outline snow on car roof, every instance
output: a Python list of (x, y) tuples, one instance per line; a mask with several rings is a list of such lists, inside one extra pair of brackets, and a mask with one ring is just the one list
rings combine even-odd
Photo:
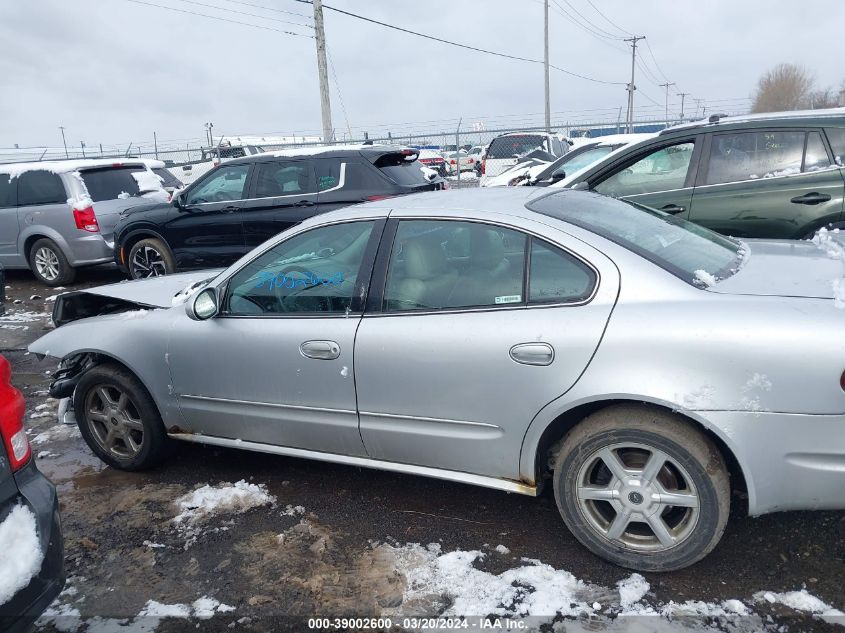
[(380, 145), (346, 144), (348, 145), (326, 145), (322, 146), (294, 148), (269, 152), (270, 155), (277, 157), (310, 156), (335, 151), (371, 149), (392, 148), (395, 146)]
[(4, 164), (0, 165), (0, 172), (9, 175), (12, 179), (28, 171), (47, 171), (58, 174), (72, 172), (82, 169), (117, 166), (145, 166), (144, 161), (139, 159), (76, 159), (72, 160), (27, 162)]
[(655, 137), (657, 133), (633, 133), (629, 134), (615, 134), (596, 137), (580, 137), (572, 140), (585, 144), (589, 143), (601, 146), (607, 145), (626, 144), (631, 144)]

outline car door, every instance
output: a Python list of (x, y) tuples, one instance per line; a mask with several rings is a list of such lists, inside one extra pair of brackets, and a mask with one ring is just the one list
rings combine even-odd
[[(370, 458), (506, 478), (517, 478), (520, 447), (528, 425), (537, 412), (572, 386), (586, 367), (597, 346), (616, 297), (619, 276), (611, 263), (600, 254), (543, 224), (531, 224), (534, 235), (497, 223), (509, 221), (492, 214), (484, 222), (443, 219), (390, 219), (383, 241), (367, 310), (357, 333), (355, 355), (361, 435)], [(572, 251), (542, 239), (539, 235), (559, 237)], [(525, 259), (532, 262), (526, 274)]]
[(245, 202), (242, 216), (244, 237), (247, 249), (251, 249), (277, 234), (314, 215), (317, 211), (317, 194), (313, 164), (310, 159), (285, 159), (276, 158), (256, 163), (249, 200)]
[(710, 135), (699, 172), (689, 219), (706, 227), (727, 235), (758, 238), (800, 238), (810, 235), (823, 225), (841, 219), (845, 186), (841, 172), (835, 163), (820, 130), (772, 129), (771, 130), (729, 131)]
[(16, 248), (19, 234), (19, 227), (17, 209), (17, 182), (7, 174), (0, 173), (0, 263), (7, 265), (20, 263), (20, 258)]
[(607, 170), (598, 174), (590, 180), (591, 188), (598, 193), (632, 201), (685, 218), (689, 214), (700, 151), (700, 141), (692, 136), (681, 139), (676, 139), (659, 142), (616, 162)]
[(231, 164), (227, 163), (213, 170), (187, 190), (180, 199), (176, 214), (163, 226), (163, 233), (176, 260), (178, 268), (195, 268), (227, 266), (244, 254), (247, 250), (244, 239), (241, 216), (251, 171), (251, 163)]
[(264, 251), (229, 277), (221, 298), (221, 314), (202, 322), (178, 318), (171, 331), (167, 355), (173, 383), (186, 427), (190, 432), (254, 442), (360, 456), (366, 456), (359, 432), (356, 408), (354, 342), (383, 220), (374, 219), (328, 225), (301, 231)]

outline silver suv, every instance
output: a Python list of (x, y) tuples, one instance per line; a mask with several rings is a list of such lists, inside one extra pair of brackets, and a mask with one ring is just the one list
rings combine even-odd
[(79, 267), (113, 261), (113, 229), (122, 211), (143, 202), (161, 202), (169, 200), (169, 195), (162, 187), (161, 179), (141, 161), (116, 161), (109, 158), (0, 165), (0, 263), (8, 269), (31, 269), (38, 279), (50, 286), (60, 286), (72, 282)]

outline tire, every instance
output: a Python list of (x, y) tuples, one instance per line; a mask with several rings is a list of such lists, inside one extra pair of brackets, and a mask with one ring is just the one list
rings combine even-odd
[(176, 269), (175, 260), (169, 248), (162, 240), (155, 238), (147, 238), (135, 243), (130, 250), (126, 264), (130, 278), (137, 279), (160, 276), (174, 273)]
[(41, 238), (34, 243), (29, 253), (29, 267), (37, 279), (46, 285), (54, 287), (69, 284), (75, 279), (76, 271), (69, 263), (62, 251), (53, 240), (46, 238)]
[[(555, 460), (554, 475), (554, 492), (558, 508), (568, 528), (579, 541), (598, 556), (623, 567), (642, 571), (663, 572), (681, 569), (699, 561), (717, 545), (725, 529), (730, 509), (729, 475), (723, 457), (713, 443), (678, 416), (656, 408), (633, 405), (618, 405), (601, 410), (587, 417), (567, 435)], [(658, 496), (668, 492), (684, 495), (673, 499), (691, 506), (661, 503)], [(664, 463), (654, 478), (647, 472), (655, 455)], [(609, 463), (621, 476), (613, 475)]]
[(157, 407), (146, 389), (132, 373), (117, 364), (109, 363), (95, 366), (82, 376), (74, 391), (73, 402), (77, 423), (84, 439), (93, 452), (108, 465), (120, 470), (137, 471), (152, 467), (169, 454), (173, 441), (168, 438)]

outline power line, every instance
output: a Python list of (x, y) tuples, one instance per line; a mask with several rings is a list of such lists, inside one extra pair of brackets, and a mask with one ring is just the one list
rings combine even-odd
[(239, 21), (187, 10), (157, 4), (140, 0), (125, 0), (128, 2), (167, 10), (227, 22), (260, 29), (284, 34), (292, 36), (304, 37), (313, 39), (313, 36), (275, 28), (249, 23)]
[(271, 7), (262, 6), (240, 1), (241, 0), (224, 0), (231, 3), (250, 7), (278, 13), (282, 14), (286, 14), (296, 16), (308, 19), (312, 19), (312, 16), (304, 14), (283, 10)]
[(206, 8), (229, 12), (237, 14), (286, 24), (308, 28), (314, 28), (312, 25), (299, 23), (263, 15), (255, 14), (208, 4), (194, 0), (178, 0), (181, 2), (199, 6)]
[(648, 41), (646, 41), (646, 47), (650, 55), (655, 67), (662, 76), (665, 81), (669, 81), (669, 79), (657, 62), (653, 52)]
[[(593, 23), (581, 13), (567, 0), (561, 0), (588, 25), (589, 30), (596, 33), (601, 37), (617, 40), (621, 40), (621, 37), (606, 30)], [(551, 1), (566, 13), (569, 13), (555, 0)]]
[(335, 87), (337, 91), (339, 101), (346, 125), (349, 136), (352, 137), (351, 127), (349, 121), (339, 82), (337, 76), (331, 54), (327, 46), (326, 48), (327, 56)]
[(617, 29), (627, 35), (631, 35), (631, 33), (624, 29), (620, 27), (596, 7), (591, 0), (586, 0), (591, 7), (609, 23)]
[[(384, 27), (426, 39), (457, 47), (503, 58), (537, 64), (543, 64), (542, 60), (532, 59), (485, 49), (440, 38), (383, 22), (323, 4), (323, 8), (329, 10)], [(596, 83), (611, 85), (625, 85), (625, 82), (615, 82), (598, 79), (576, 73), (550, 63), (550, 67), (564, 74)], [(313, 4), (308, 0), (295, 0), (305, 4)], [(131, 2), (140, 0), (127, 0)]]

